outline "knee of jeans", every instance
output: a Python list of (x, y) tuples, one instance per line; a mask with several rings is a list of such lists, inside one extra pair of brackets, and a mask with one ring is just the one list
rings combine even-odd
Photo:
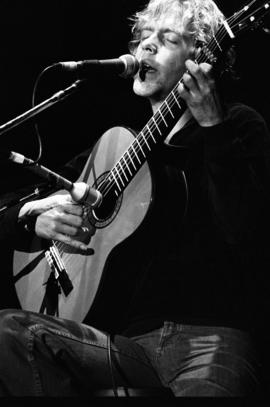
[[(12, 337), (16, 337), (18, 334), (18, 330), (19, 326), (17, 321), (16, 320), (16, 316), (22, 315), (22, 311), (18, 310), (10, 309), (0, 310), (0, 343), (1, 349), (5, 344), (5, 346), (9, 346)], [(5, 355), (3, 351), (1, 352), (2, 356), (1, 357)]]

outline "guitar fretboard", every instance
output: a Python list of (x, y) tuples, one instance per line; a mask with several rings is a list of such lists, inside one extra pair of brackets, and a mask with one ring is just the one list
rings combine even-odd
[(114, 184), (114, 189), (116, 196), (120, 195), (133, 178), (152, 152), (156, 145), (160, 143), (171, 130), (180, 116), (180, 112), (184, 112), (186, 108), (184, 101), (180, 97), (176, 89), (174, 89), (168, 96), (161, 106), (148, 122), (144, 128), (140, 132), (126, 151), (110, 172), (108, 179), (109, 182)]

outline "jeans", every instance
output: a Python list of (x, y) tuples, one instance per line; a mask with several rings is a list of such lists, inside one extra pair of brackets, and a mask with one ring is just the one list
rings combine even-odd
[(110, 340), (108, 334), (86, 325), (41, 314), (17, 310), (5, 310), (0, 312), (0, 396), (92, 396), (97, 389), (110, 388), (114, 386), (142, 388), (170, 387), (175, 396), (238, 396), (255, 395), (258, 390), (258, 381), (256, 377), (257, 364), (247, 335), (240, 331), (228, 328), (214, 327), (191, 326), (165, 322), (163, 327), (143, 335), (132, 338), (116, 335)]
[(260, 396), (262, 391), (260, 375), (261, 367), (248, 334), (234, 328), (190, 325), (179, 324), (166, 321), (161, 329), (133, 338), (139, 344), (143, 347), (154, 368), (158, 373), (162, 384), (171, 388), (175, 396), (182, 397), (233, 397)]

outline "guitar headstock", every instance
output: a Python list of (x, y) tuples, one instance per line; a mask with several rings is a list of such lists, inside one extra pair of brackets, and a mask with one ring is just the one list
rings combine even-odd
[(230, 48), (234, 39), (239, 36), (243, 32), (249, 30), (253, 30), (259, 27), (262, 23), (264, 18), (269, 11), (270, 13), (270, 1), (252, 0), (252, 1), (228, 18), (223, 23), (216, 33), (209, 42), (210, 43), (202, 45), (199, 55), (196, 59), (198, 63), (203, 62), (208, 62), (213, 65), (218, 62), (221, 67), (223, 62), (224, 52)]
[(234, 36), (238, 35), (241, 31), (252, 30), (257, 29), (263, 22), (265, 16), (270, 10), (270, 1), (253, 0), (237, 12), (233, 14), (230, 18), (226, 20)]

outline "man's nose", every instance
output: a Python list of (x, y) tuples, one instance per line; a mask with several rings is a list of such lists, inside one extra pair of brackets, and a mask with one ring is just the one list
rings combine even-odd
[(151, 36), (144, 40), (142, 44), (142, 48), (143, 50), (148, 52), (152, 54), (155, 54), (157, 52), (158, 48), (158, 43), (157, 38), (153, 35), (151, 35)]

